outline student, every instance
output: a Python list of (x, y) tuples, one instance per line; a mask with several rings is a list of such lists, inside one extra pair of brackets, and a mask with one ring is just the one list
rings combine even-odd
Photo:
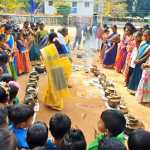
[(101, 145), (101, 142), (107, 137), (113, 137), (117, 139), (119, 141), (123, 143), (124, 143), (125, 139), (125, 138), (123, 134), (124, 128), (125, 130), (126, 123), (126, 119), (125, 119), (123, 114), (119, 111), (115, 110), (106, 110), (102, 112), (101, 117), (98, 123), (98, 130), (99, 130), (101, 134), (89, 145), (88, 150), (97, 150), (99, 149), (99, 145)]
[(60, 149), (63, 150), (86, 150), (87, 145), (86, 142), (83, 132), (79, 129), (70, 129), (70, 131), (66, 133), (66, 134), (63, 139), (60, 145)]
[(10, 103), (17, 104), (19, 103), (19, 99), (17, 95), (19, 91), (19, 84), (15, 81), (10, 81), (9, 84), (9, 93), (10, 99)]
[(104, 143), (100, 143), (100, 147), (99, 150), (127, 150), (124, 144), (117, 140), (113, 138), (107, 138), (102, 142)]
[(143, 63), (145, 63), (149, 56), (150, 52), (150, 30), (146, 30), (143, 34), (143, 41), (138, 49), (138, 53), (135, 62), (134, 60), (135, 66), (135, 67), (129, 81), (128, 88), (131, 92), (132, 90), (132, 94), (133, 92), (134, 94), (137, 89), (142, 75), (142, 71), (143, 71), (141, 66), (142, 66)]
[(129, 135), (128, 144), (129, 150), (150, 150), (150, 132), (146, 131), (142, 129), (138, 129), (134, 131)]
[(27, 128), (29, 128), (31, 126), (33, 118), (34, 112), (33, 108), (31, 106), (23, 104), (17, 104), (19, 105), (14, 105), (10, 107), (9, 112), (9, 117), (10, 123), (11, 121), (13, 125), (10, 129), (16, 136), (18, 147), (19, 149), (24, 148), (26, 149), (29, 148), (29, 147), (26, 140), (27, 134)]
[(8, 111), (6, 107), (0, 107), (0, 128), (7, 128), (8, 124)]
[(131, 54), (129, 62), (129, 67), (128, 71), (126, 75), (125, 82), (126, 86), (128, 86), (129, 80), (132, 74), (135, 67), (135, 63), (134, 62), (136, 59), (138, 53), (138, 49), (142, 41), (142, 33), (140, 31), (136, 31), (138, 32), (134, 33), (133, 38), (134, 36), (134, 47)]
[(43, 122), (37, 122), (33, 124), (32, 127), (29, 128), (27, 132), (27, 142), (28, 144), (30, 149), (36, 148), (36, 147), (40, 146), (44, 146), (46, 144), (48, 137), (48, 129), (47, 125)]
[(0, 128), (0, 150), (16, 150), (17, 148), (16, 138), (15, 138), (14, 134), (11, 133), (8, 129)]
[(7, 73), (5, 73), (1, 76), (0, 81), (1, 82), (6, 82), (7, 83), (14, 80), (12, 76)]
[(55, 115), (51, 117), (49, 124), (49, 129), (51, 133), (51, 134), (53, 137), (53, 139), (49, 139), (47, 145), (48, 149), (51, 150), (58, 150), (58, 146), (60, 143), (60, 142), (66, 133), (70, 130), (71, 126), (71, 122), (70, 118), (66, 115), (62, 113), (56, 113)]
[(0, 82), (0, 106), (7, 106), (9, 101), (9, 93), (7, 84), (4, 82)]
[(23, 71), (24, 73), (28, 73), (30, 70), (30, 64), (29, 51), (26, 47), (26, 43), (27, 41), (24, 36), (23, 33), (23, 32), (21, 29), (18, 35), (17, 42), (17, 48), (19, 51), (21, 61), (22, 60), (21, 64), (23, 64)]

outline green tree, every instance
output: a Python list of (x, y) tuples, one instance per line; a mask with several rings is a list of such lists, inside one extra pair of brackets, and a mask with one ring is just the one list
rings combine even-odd
[(71, 12), (71, 3), (72, 5), (71, 1), (65, 0), (53, 0), (54, 7), (57, 9), (57, 13), (61, 15), (63, 15), (63, 23), (67, 24), (65, 23), (67, 23), (68, 16)]
[(6, 13), (14, 13), (21, 9), (22, 8), (24, 8), (24, 6), (22, 2), (18, 0), (0, 0), (0, 8), (1, 12)]
[(150, 0), (127, 0), (128, 5), (128, 9), (130, 13), (131, 16), (138, 16), (142, 17), (149, 16), (150, 14)]

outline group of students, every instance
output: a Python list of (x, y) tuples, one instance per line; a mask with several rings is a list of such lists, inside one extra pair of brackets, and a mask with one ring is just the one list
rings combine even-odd
[(71, 59), (70, 54), (70, 40), (68, 34), (68, 29), (64, 27), (59, 29), (57, 33), (51, 28), (50, 33), (46, 30), (43, 22), (34, 23), (25, 21), (22, 28), (9, 22), (5, 23), (0, 26), (0, 79), (4, 75), (11, 75), (14, 80), (17, 80), (18, 76), (30, 72), (32, 67), (30, 62), (37, 62), (37, 60), (44, 64), (46, 68), (48, 77), (48, 85), (44, 92), (45, 92), (44, 103), (53, 109), (59, 110), (63, 110), (63, 98), (69, 95), (68, 84), (68, 80), (70, 75), (72, 71)]
[[(126, 120), (124, 116), (120, 111), (116, 110), (106, 110), (102, 112), (98, 120), (98, 129), (99, 133), (97, 137), (88, 145), (84, 134), (81, 129), (77, 128), (73, 128), (71, 118), (63, 113), (57, 113), (52, 116), (49, 121), (49, 127), (45, 122), (39, 121), (33, 122), (34, 113), (34, 109), (30, 105), (22, 104), (15, 104), (6, 106), (4, 102), (10, 102), (9, 98), (5, 95), (4, 91), (0, 96), (0, 101), (1, 105), (0, 110), (0, 144), (1, 150), (127, 150), (126, 145), (126, 141), (128, 144), (128, 150), (150, 150), (150, 132), (142, 129), (138, 129), (132, 132), (129, 136), (127, 141), (124, 132), (126, 125)], [(0, 86), (0, 90), (3, 90)], [(49, 133), (51, 136), (50, 138)]]
[(136, 94), (137, 98), (140, 103), (149, 103), (150, 101), (150, 71), (149, 73), (150, 67), (150, 36), (150, 28), (148, 25), (143, 27), (144, 28), (136, 29), (133, 24), (129, 23), (126, 23), (124, 29), (124, 33), (122, 39), (121, 37), (118, 33), (117, 30), (117, 26), (115, 25), (111, 26), (112, 32), (110, 35), (109, 29), (105, 24), (103, 31), (99, 32), (101, 36), (99, 37), (102, 41), (102, 43), (100, 49), (100, 58), (102, 63), (105, 68), (115, 68), (116, 72), (121, 73), (123, 73), (125, 78), (125, 85), (128, 89), (131, 94), (134, 95)]

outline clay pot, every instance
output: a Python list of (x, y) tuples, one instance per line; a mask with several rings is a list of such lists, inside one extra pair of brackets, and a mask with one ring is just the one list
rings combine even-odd
[(37, 88), (37, 82), (29, 82), (31, 83), (27, 83), (27, 90), (29, 87), (36, 88)]
[(33, 82), (37, 82), (37, 79), (35, 78), (29, 78), (29, 83)]
[(111, 99), (108, 97), (107, 96), (108, 100), (108, 105), (113, 108), (118, 108), (116, 107), (120, 104), (120, 100), (115, 99)]
[(125, 114), (128, 114), (128, 108), (124, 105), (120, 105), (119, 107), (121, 112)]
[(94, 74), (97, 78), (100, 74), (100, 73), (97, 69), (97, 71), (94, 71)]
[(126, 131), (124, 131), (126, 135), (130, 135), (135, 129), (135, 128), (128, 125), (125, 130)]
[(44, 66), (42, 65), (40, 66), (35, 66), (35, 70), (40, 74), (44, 73), (46, 70)]
[(35, 99), (33, 95), (31, 94), (29, 94), (25, 96), (24, 103), (33, 107), (35, 106), (35, 105), (38, 101), (38, 99)]
[(39, 75), (38, 74), (36, 75), (30, 75), (29, 78), (36, 78), (34, 79), (39, 80)]
[(30, 73), (31, 77), (33, 75), (38, 75), (38, 72), (34, 70)]

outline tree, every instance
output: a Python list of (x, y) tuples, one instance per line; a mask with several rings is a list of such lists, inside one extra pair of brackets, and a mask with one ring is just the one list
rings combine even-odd
[(129, 11), (131, 16), (137, 16), (144, 17), (150, 15), (150, 0), (127, 0), (128, 6), (128, 11)]
[(19, 9), (24, 8), (24, 7), (23, 3), (18, 0), (0, 0), (0, 6), (1, 12), (8, 13), (14, 13), (18, 11)]
[(63, 21), (66, 25), (67, 22), (68, 16), (71, 12), (71, 1), (65, 0), (53, 0), (54, 7), (57, 9), (57, 13), (61, 15), (63, 15)]

